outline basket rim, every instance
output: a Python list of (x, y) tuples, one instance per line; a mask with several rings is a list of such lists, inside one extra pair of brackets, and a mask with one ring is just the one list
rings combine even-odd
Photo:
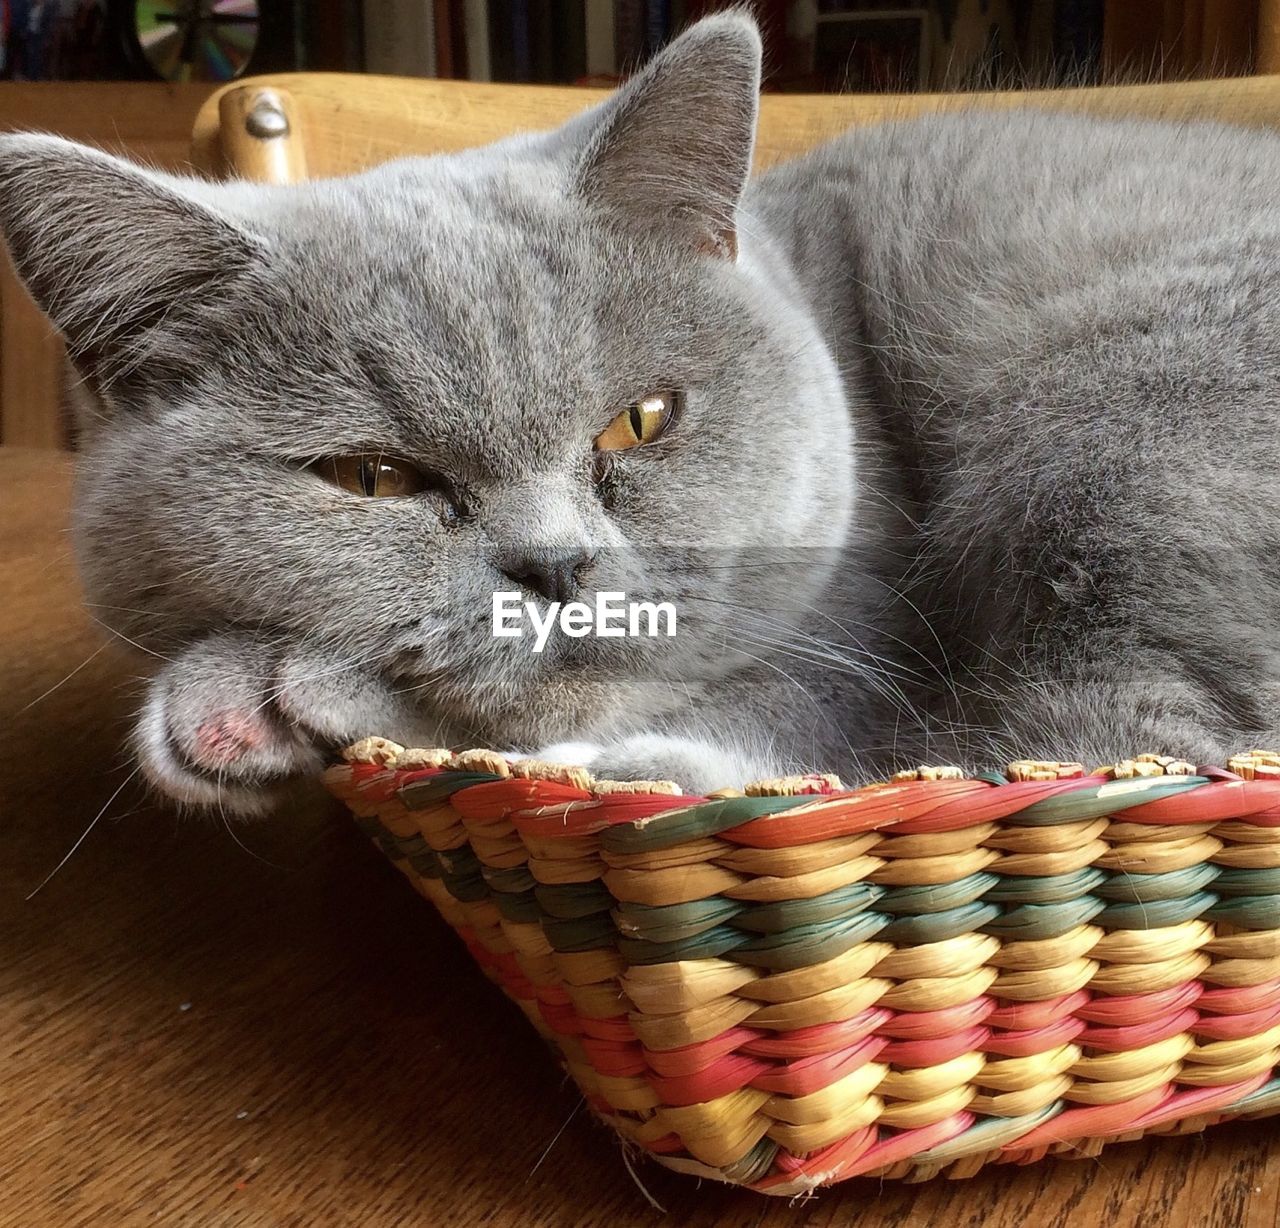
[(548, 839), (598, 833), (603, 849), (618, 853), (654, 852), (700, 837), (716, 836), (756, 847), (782, 847), (888, 829), (902, 835), (942, 833), (995, 821), (1021, 826), (1053, 826), (1105, 817), (1154, 826), (1238, 820), (1259, 827), (1280, 827), (1280, 755), (1255, 751), (1230, 759), (1227, 769), (1204, 764), (1187, 773), (1116, 775), (1128, 765), (1162, 759), (1154, 754), (1088, 772), (1078, 765), (1044, 764), (1044, 770), (1077, 769), (1049, 779), (1017, 779), (1014, 764), (1003, 775), (993, 772), (937, 778), (932, 767), (848, 790), (835, 777), (798, 777), (748, 784), (747, 789), (706, 796), (680, 794), (670, 782), (619, 782), (595, 779), (583, 769), (528, 759), (509, 760), (487, 751), (408, 750), (384, 739), (365, 739), (346, 748), (324, 778), (345, 775), (374, 802), (395, 797), (411, 810), (441, 801), (463, 801), (471, 818), (481, 819), (487, 810), (509, 816), (518, 829)]

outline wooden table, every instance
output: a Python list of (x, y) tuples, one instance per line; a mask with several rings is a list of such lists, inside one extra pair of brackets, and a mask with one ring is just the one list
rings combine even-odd
[[(583, 1111), (578, 1097), (516, 1010), (471, 966), (459, 943), (361, 837), (325, 806), (230, 831), (216, 820), (179, 818), (126, 787), (79, 850), (34, 898), (25, 900), (129, 773), (121, 743), (142, 663), (109, 650), (80, 606), (65, 533), (70, 466), (55, 453), (0, 451), (0, 1055), (0, 1226), (218, 1226), (607, 1226), (664, 1222), (626, 1170), (618, 1143)], [(677, 1226), (951, 1225), (1274, 1226), (1280, 1206), (1280, 1126), (1265, 1122), (1227, 1125), (1205, 1136), (1117, 1145), (1093, 1160), (993, 1169), (970, 1181), (908, 1186), (855, 1181), (797, 1206), (681, 1177), (641, 1162), (636, 1177)]]

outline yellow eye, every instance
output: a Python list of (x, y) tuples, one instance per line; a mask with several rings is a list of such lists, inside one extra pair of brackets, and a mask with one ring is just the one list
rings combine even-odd
[(418, 469), (406, 461), (376, 453), (367, 453), (323, 459), (311, 467), (319, 476), (350, 492), (372, 498), (391, 498), (417, 494), (426, 489), (428, 484), (426, 476)]
[(681, 395), (673, 390), (652, 395), (634, 403), (616, 416), (594, 441), (596, 451), (616, 451), (629, 449), (653, 442), (663, 434), (679, 411)]

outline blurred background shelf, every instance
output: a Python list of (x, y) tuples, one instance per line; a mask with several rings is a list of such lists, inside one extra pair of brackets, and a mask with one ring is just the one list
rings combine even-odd
[[(727, 5), (728, 0), (0, 0), (0, 78), (19, 80), (115, 80), (224, 81), (238, 75), (290, 71), (366, 71), (383, 74), (539, 83), (604, 85), (620, 79), (691, 21)], [(1259, 43), (1274, 35), (1274, 0), (754, 0), (766, 43), (766, 89), (949, 88), (969, 83), (1079, 81), (1120, 73), (1151, 79), (1250, 72)]]

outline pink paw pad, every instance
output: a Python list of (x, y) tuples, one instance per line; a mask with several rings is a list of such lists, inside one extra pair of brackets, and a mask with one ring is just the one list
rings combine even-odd
[(248, 752), (262, 746), (266, 739), (266, 727), (252, 714), (232, 711), (221, 713), (201, 724), (195, 733), (195, 753), (200, 761), (211, 766), (227, 765), (235, 762)]

